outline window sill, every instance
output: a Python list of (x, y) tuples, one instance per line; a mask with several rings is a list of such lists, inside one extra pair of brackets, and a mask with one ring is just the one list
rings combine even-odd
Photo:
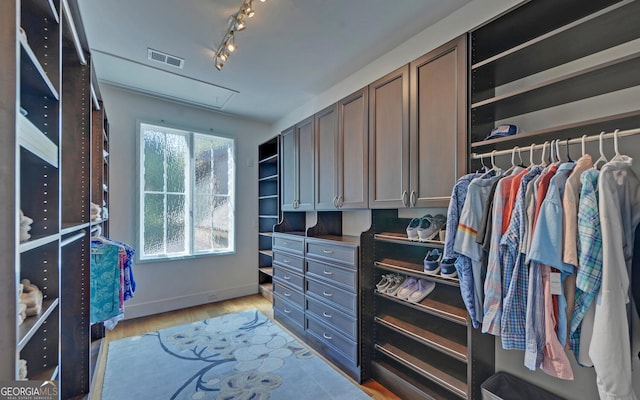
[(179, 261), (196, 259), (201, 258), (221, 256), (226, 256), (236, 254), (236, 250), (232, 250), (228, 251), (209, 253), (205, 253), (189, 255), (175, 256), (158, 257), (152, 258), (139, 258), (135, 263), (139, 264), (158, 263), (163, 262)]

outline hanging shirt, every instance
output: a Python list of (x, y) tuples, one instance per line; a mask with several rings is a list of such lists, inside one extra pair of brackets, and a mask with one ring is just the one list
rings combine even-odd
[(483, 299), (483, 292), (484, 274), (482, 273), (483, 257), (482, 246), (476, 242), (476, 237), (482, 217), (482, 212), (489, 193), (494, 182), (501, 178), (498, 176), (483, 179), (479, 178), (473, 179), (469, 185), (467, 194), (459, 222), (454, 245), (454, 251), (471, 259), (474, 301), (476, 324), (482, 321)]
[(520, 185), (523, 176), (529, 171), (525, 169), (517, 173), (514, 172), (515, 177), (511, 180), (508, 199), (507, 198), (503, 208), (503, 213), (502, 232), (504, 236), (509, 226), (516, 200), (517, 195)]
[(581, 351), (581, 340), (582, 322), (588, 310), (599, 291), (602, 274), (602, 238), (598, 205), (598, 179), (600, 172), (596, 169), (589, 169), (581, 174), (581, 186), (578, 209), (578, 236), (579, 240), (577, 249), (578, 259), (578, 267), (576, 273), (576, 285), (575, 302), (570, 325), (570, 345), (579, 363), (586, 366), (593, 366), (588, 356), (588, 349), (593, 329), (593, 317), (585, 325), (585, 333), (588, 333), (588, 342), (585, 347), (587, 351)]
[(460, 284), (461, 295), (470, 316), (472, 322), (477, 329), (475, 308), (474, 306), (473, 283), (471, 260), (467, 257), (459, 254), (454, 251), (454, 246), (460, 215), (462, 211), (467, 194), (469, 184), (473, 179), (482, 176), (478, 173), (476, 174), (469, 174), (459, 178), (453, 188), (447, 214), (447, 219), (445, 240), (443, 252), (443, 259), (447, 259), (456, 258), (455, 267), (457, 271)]
[(636, 400), (638, 395), (633, 391), (632, 363), (635, 370), (636, 380), (640, 363), (637, 356), (640, 347), (640, 339), (636, 333), (633, 344), (630, 337), (631, 316), (637, 324), (637, 313), (630, 313), (632, 306), (629, 292), (635, 228), (640, 221), (640, 181), (632, 169), (632, 158), (625, 156), (616, 156), (614, 160), (604, 165), (600, 173), (599, 185), (599, 206), (602, 234), (603, 263), (601, 289), (596, 302), (593, 336), (589, 352), (595, 368), (600, 397), (604, 399), (619, 399)]
[(120, 275), (119, 252), (120, 248), (118, 245), (96, 242), (91, 242), (90, 264), (91, 268), (90, 275), (90, 322), (94, 323), (103, 321), (116, 316), (120, 313)]
[(528, 184), (541, 173), (542, 167), (535, 166), (525, 173), (520, 180), (520, 186), (516, 193), (513, 211), (509, 226), (502, 238), (500, 244), (500, 249), (504, 276), (508, 277), (504, 282), (503, 288), (504, 294), (501, 324), (501, 332), (502, 348), (507, 349), (525, 350), (525, 328), (526, 306), (528, 283), (528, 271), (525, 264), (525, 258), (521, 251), (525, 235), (525, 197)]

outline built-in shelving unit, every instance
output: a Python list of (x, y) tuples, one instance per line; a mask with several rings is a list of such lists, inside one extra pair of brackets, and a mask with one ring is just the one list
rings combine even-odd
[(272, 264), (273, 260), (272, 243), (273, 228), (280, 220), (280, 178), (279, 135), (259, 145), (258, 150), (258, 181), (259, 189), (258, 200), (259, 204), (258, 217), (259, 235), (258, 242), (258, 276), (259, 288), (264, 297), (272, 300), (273, 286), (272, 282), (273, 272)]
[[(493, 339), (474, 331), (468, 319), (468, 314), (461, 297), (458, 279), (425, 274), (422, 260), (430, 249), (443, 247), (444, 243), (439, 241), (422, 242), (409, 240), (406, 234), (406, 227), (410, 219), (398, 218), (397, 210), (372, 210), (372, 225), (370, 230), (362, 235), (363, 248), (361, 254), (365, 273), (361, 285), (362, 295), (363, 329), (374, 333), (364, 340), (363, 357), (369, 361), (366, 371), (375, 379), (403, 398), (480, 398), (480, 384), (493, 373)], [(411, 302), (390, 294), (376, 290), (376, 283), (389, 273), (433, 281), (436, 285), (434, 290), (420, 302)]]

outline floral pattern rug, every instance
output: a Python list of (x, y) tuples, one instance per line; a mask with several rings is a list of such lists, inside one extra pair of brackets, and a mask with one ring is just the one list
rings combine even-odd
[(257, 310), (248, 310), (115, 341), (109, 345), (102, 400), (115, 400), (177, 399), (186, 400), (213, 399), (220, 400), (289, 400), (310, 399), (365, 400), (370, 398), (356, 386), (312, 353)]

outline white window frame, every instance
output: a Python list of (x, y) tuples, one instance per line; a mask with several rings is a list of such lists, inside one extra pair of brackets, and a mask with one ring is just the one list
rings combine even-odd
[[(148, 262), (171, 261), (201, 257), (236, 254), (236, 213), (237, 147), (237, 141), (235, 137), (218, 133), (209, 133), (182, 127), (169, 125), (163, 122), (154, 122), (137, 120), (137, 180), (136, 184), (137, 204), (137, 214), (136, 223), (138, 233), (137, 237), (139, 251), (135, 252), (138, 262)], [(185, 191), (187, 208), (186, 235), (185, 239), (187, 251), (183, 253), (177, 253), (157, 255), (145, 255), (144, 249), (144, 129), (145, 125), (167, 132), (186, 136), (188, 149), (188, 176), (185, 182)], [(232, 221), (230, 225), (229, 246), (228, 250), (214, 250), (210, 251), (202, 250), (196, 251), (194, 248), (195, 242), (193, 238), (195, 233), (193, 221), (195, 193), (195, 171), (194, 148), (196, 135), (213, 137), (231, 141), (232, 145), (231, 157), (233, 158), (230, 165), (229, 194), (232, 211)], [(166, 191), (157, 193), (170, 193)]]

